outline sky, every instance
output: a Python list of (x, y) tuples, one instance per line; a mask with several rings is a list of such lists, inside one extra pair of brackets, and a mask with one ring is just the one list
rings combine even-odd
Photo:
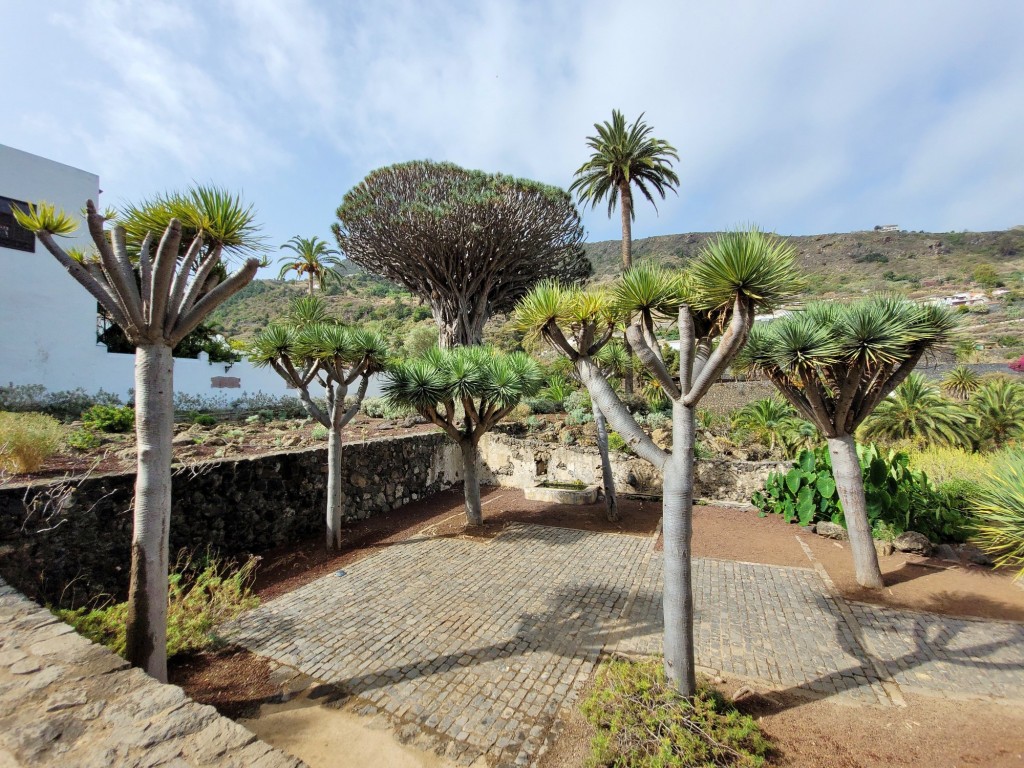
[[(521, 0), (332, 2), (319, 0), (0, 0), (0, 71), (5, 72), (0, 142), (98, 174), (106, 207), (201, 182), (226, 186), (254, 204), (268, 244), (275, 248), (295, 235), (327, 238), (343, 195), (372, 169), (400, 161), (430, 159), (567, 186), (587, 156), (586, 137), (617, 108), (631, 121), (640, 115), (678, 151), (679, 190), (656, 207), (638, 202), (634, 237), (725, 229), (751, 223), (786, 235), (850, 231), (891, 223), (912, 231), (993, 230), (1024, 224), (1024, 6), (1019, 0), (702, 1)], [(583, 211), (589, 241), (619, 238), (620, 219), (601, 206)]]

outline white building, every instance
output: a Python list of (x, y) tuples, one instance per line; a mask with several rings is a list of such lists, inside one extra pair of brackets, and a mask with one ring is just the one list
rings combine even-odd
[[(81, 388), (91, 395), (101, 389), (126, 398), (134, 382), (134, 355), (109, 353), (105, 345), (97, 343), (97, 302), (74, 280), (33, 235), (18, 227), (10, 213), (11, 203), (45, 201), (79, 217), (87, 200), (99, 201), (99, 176), (0, 144), (0, 384), (42, 384), (51, 392)], [(261, 392), (277, 396), (289, 393), (283, 380), (272, 369), (257, 369), (244, 360), (233, 364), (211, 363), (207, 360), (175, 358), (174, 391), (194, 395), (235, 397), (244, 392)], [(83, 219), (76, 234), (59, 242), (65, 247), (87, 247), (90, 242)]]

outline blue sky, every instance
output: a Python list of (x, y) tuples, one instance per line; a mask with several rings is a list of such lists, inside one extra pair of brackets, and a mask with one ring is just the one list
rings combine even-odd
[[(613, 2), (609, 0), (460, 2), (384, 0), (368, 3), (303, 0), (90, 0), (31, 2), (0, 1), (4, 28), (0, 63), (5, 79), (0, 142), (100, 174), (107, 206), (201, 180), (240, 190), (257, 208), (269, 242), (276, 246), (296, 234), (331, 238), (329, 227), (344, 193), (376, 166), (428, 157), (566, 186), (587, 155), (584, 138), (617, 107), (631, 119), (641, 113), (679, 152), (680, 191), (658, 207), (639, 207), (634, 237), (719, 229), (749, 222), (786, 234), (850, 231), (887, 223), (931, 231), (1000, 229), (1024, 223), (1024, 3), (940, 0), (888, 2)], [(617, 216), (609, 220), (603, 207), (584, 214), (590, 240), (619, 237)]]

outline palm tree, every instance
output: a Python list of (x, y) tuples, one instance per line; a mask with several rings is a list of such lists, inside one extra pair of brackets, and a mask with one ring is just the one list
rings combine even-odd
[(284, 257), (278, 278), (283, 280), (289, 272), (295, 271), (300, 280), (304, 275), (308, 282), (308, 294), (313, 297), (315, 283), (323, 290), (327, 281), (340, 281), (340, 273), (336, 270), (342, 266), (339, 252), (328, 247), (328, 243), (315, 236), (310, 238), (295, 236), (279, 248), (292, 250), (294, 257)]
[[(793, 297), (801, 285), (794, 270), (794, 250), (777, 239), (755, 230), (725, 234), (708, 243), (685, 275), (674, 275), (644, 264), (625, 273), (616, 287), (608, 310), (599, 299), (575, 301), (563, 290), (563, 298), (528, 295), (517, 310), (518, 323), (532, 328), (573, 361), (580, 378), (613, 427), (637, 455), (661, 470), (664, 478), (663, 498), (665, 662), (666, 672), (683, 696), (692, 697), (696, 690), (693, 637), (693, 607), (691, 561), (693, 488), (697, 404), (742, 349), (758, 309), (769, 309)], [(672, 401), (674, 442), (671, 454), (657, 447), (621, 402), (594, 358), (595, 348), (611, 334), (617, 320), (630, 318), (627, 336), (641, 363), (657, 380)], [(679, 374), (674, 376), (665, 365), (655, 334), (656, 322), (670, 319), (677, 323), (681, 340)], [(601, 319), (608, 312), (613, 318)]]
[(394, 404), (413, 407), (424, 417), (438, 426), (459, 445), (463, 458), (465, 507), (468, 525), (477, 526), (483, 523), (478, 474), (478, 444), (483, 435), (515, 408), (521, 399), (536, 394), (544, 383), (541, 368), (532, 358), (521, 352), (506, 354), (485, 346), (471, 346), (431, 350), (421, 357), (394, 365), (385, 388), (386, 397)]
[(732, 417), (733, 428), (750, 435), (759, 442), (768, 446), (770, 451), (774, 452), (777, 445), (781, 445), (788, 454), (799, 444), (804, 441), (803, 429), (804, 425), (811, 426), (798, 417), (797, 411), (787, 402), (775, 396), (757, 400), (742, 407)]
[[(96, 299), (136, 348), (135, 385), (137, 476), (133, 508), (132, 558), (128, 602), (126, 657), (162, 683), (167, 681), (166, 648), (173, 415), (173, 348), (213, 310), (251, 281), (261, 263), (252, 257), (235, 273), (221, 281), (223, 250), (250, 252), (259, 245), (252, 212), (236, 197), (215, 188), (198, 187), (183, 193), (169, 194), (127, 211), (123, 222), (107, 232), (106, 219), (89, 200), (85, 208), (88, 227), (97, 251), (97, 259), (77, 258), (60, 247), (52, 237), (70, 235), (78, 225), (70, 216), (42, 202), (25, 213), (15, 212), (20, 225), (35, 232), (49, 252)], [(194, 234), (187, 246), (183, 241), (183, 220)], [(154, 256), (151, 249), (156, 234), (162, 234)]]
[(892, 441), (910, 439), (919, 443), (955, 446), (969, 445), (970, 441), (967, 435), (967, 414), (961, 406), (943, 397), (936, 386), (919, 373), (913, 372), (886, 398), (882, 401), (864, 424), (863, 436), (868, 439), (882, 439)]
[(959, 400), (967, 400), (980, 385), (980, 378), (974, 371), (964, 365), (958, 365), (947, 373), (942, 382), (942, 389), (952, 396)]
[(920, 305), (899, 297), (877, 296), (849, 304), (821, 303), (811, 305), (807, 309), (767, 323), (758, 323), (751, 333), (739, 366), (766, 375), (802, 416), (812, 422), (827, 438), (835, 480), (845, 515), (858, 583), (867, 588), (881, 588), (883, 583), (868, 521), (862, 475), (853, 435), (856, 429), (906, 378), (925, 354), (950, 340), (956, 319), (946, 308)]
[(999, 377), (985, 383), (974, 392), (967, 404), (967, 408), (974, 440), (981, 448), (1000, 448), (1012, 441), (1024, 439), (1024, 386), (1005, 377)]
[(575, 173), (575, 178), (569, 188), (570, 193), (575, 192), (579, 201), (594, 206), (606, 199), (609, 218), (618, 202), (621, 208), (623, 269), (627, 270), (632, 267), (631, 226), (635, 214), (631, 187), (635, 186), (647, 200), (656, 206), (652, 191), (664, 199), (668, 190), (674, 190), (680, 181), (672, 168), (672, 159), (679, 160), (676, 149), (664, 140), (651, 137), (652, 128), (643, 121), (643, 114), (629, 126), (619, 110), (613, 110), (612, 121), (593, 125), (598, 135), (587, 137), (587, 144), (593, 151), (592, 155)]
[[(367, 390), (370, 377), (384, 369), (387, 354), (385, 342), (374, 334), (345, 327), (328, 316), (322, 299), (310, 296), (295, 299), (284, 322), (272, 324), (256, 336), (249, 348), (249, 358), (254, 365), (271, 367), (292, 387), (296, 389), (306, 412), (328, 430), (328, 475), (326, 525), (326, 545), (329, 550), (341, 547), (341, 524), (344, 498), (341, 473), (343, 444), (341, 432), (358, 412)], [(315, 381), (325, 388), (326, 410), (313, 399), (309, 390)], [(349, 387), (359, 381), (353, 402), (346, 404)]]

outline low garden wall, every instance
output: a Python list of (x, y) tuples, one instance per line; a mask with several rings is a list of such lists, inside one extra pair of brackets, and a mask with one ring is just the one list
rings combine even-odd
[[(481, 443), (482, 482), (503, 486), (524, 487), (546, 480), (554, 482), (581, 482), (587, 484), (601, 484), (601, 465), (599, 452), (594, 448), (555, 445), (543, 441), (520, 438), (498, 433), (485, 435)], [(762, 488), (769, 472), (788, 469), (790, 463), (740, 461), (720, 459), (702, 459), (695, 462), (695, 498), (743, 504), (749, 504), (752, 493)], [(661, 494), (663, 480), (661, 472), (636, 455), (613, 451), (610, 456), (614, 481), (619, 492), (645, 494)]]
[[(9, 583), (34, 598), (64, 605), (76, 605), (99, 594), (122, 596), (127, 592), (132, 524), (131, 504), (135, 478), (133, 473), (97, 475), (63, 483), (17, 484), (0, 488), (0, 573)], [(183, 549), (202, 551), (208, 546), (227, 556), (256, 553), (323, 533), (326, 502), (326, 447), (253, 457), (211, 461), (178, 470), (174, 478), (170, 546), (172, 556)], [(344, 446), (345, 507), (348, 520), (365, 518), (438, 492), (461, 480), (455, 449), (443, 434), (433, 433), (394, 438), (382, 438)]]

